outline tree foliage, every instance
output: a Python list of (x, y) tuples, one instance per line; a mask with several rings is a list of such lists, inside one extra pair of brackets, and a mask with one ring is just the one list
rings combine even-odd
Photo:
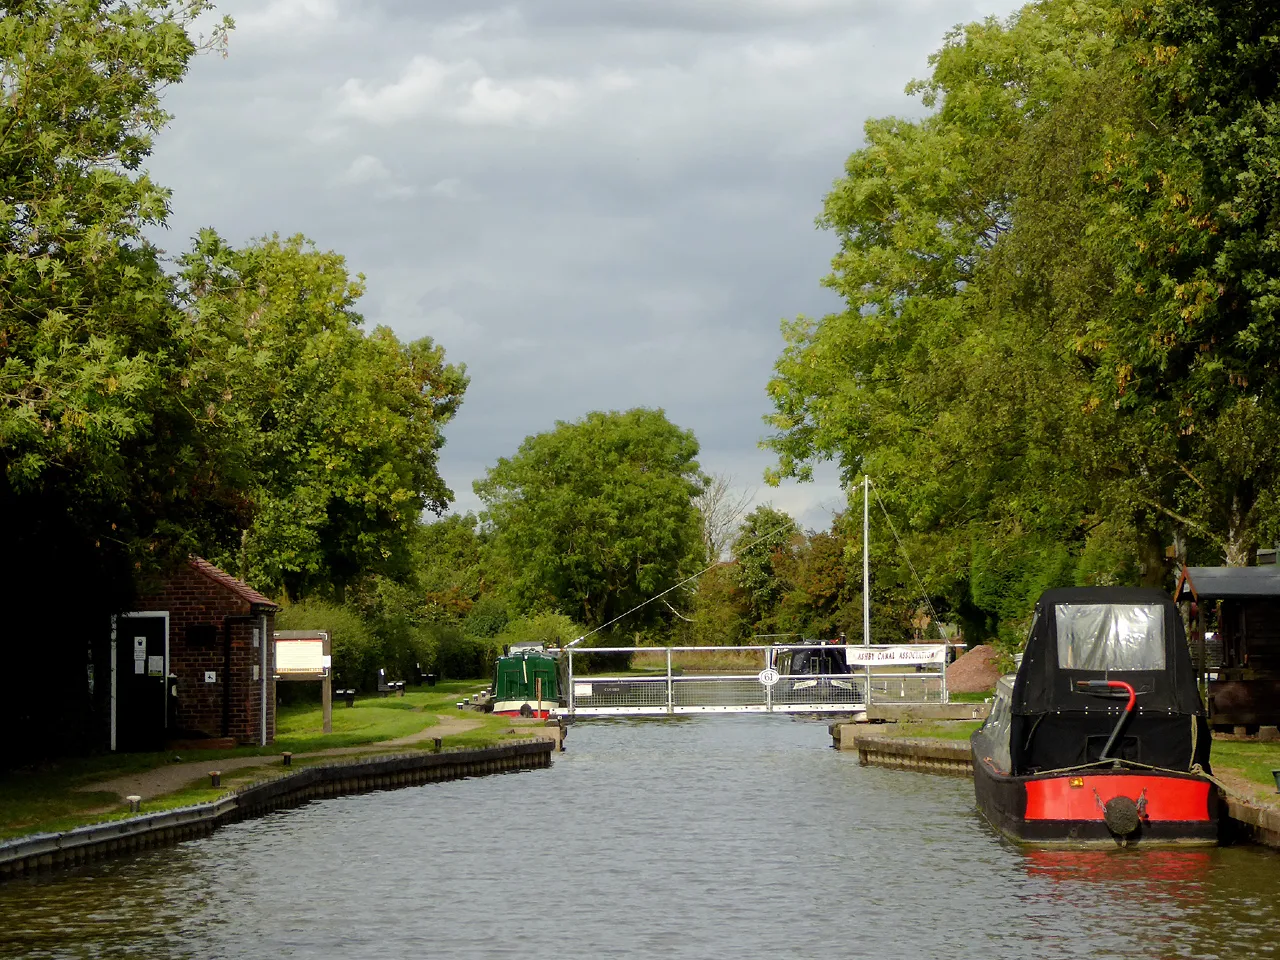
[(909, 541), (931, 591), (955, 613), (992, 631), (1025, 615), (1040, 588), (1069, 582), (1163, 580), (1162, 546), (1175, 538), (1207, 561), (1245, 562), (1274, 506), (1267, 466), (1277, 453), (1272, 343), (1274, 202), (1275, 15), (1263, 5), (1188, 1), (1134, 6), (1110, 0), (1043, 0), (1012, 15), (956, 28), (933, 59), (931, 76), (911, 87), (934, 112), (922, 120), (874, 119), (825, 203), (821, 221), (840, 241), (827, 284), (844, 298), (845, 310), (818, 321), (800, 318), (784, 327), (785, 346), (770, 385), (777, 466), (771, 478), (806, 477), (817, 460), (836, 459), (847, 481), (869, 471)]
[[(594, 630), (691, 573), (702, 557), (700, 518), (692, 502), (706, 483), (697, 463), (698, 444), (692, 433), (673, 425), (661, 410), (635, 409), (626, 412), (592, 413), (576, 422), (559, 422), (554, 430), (528, 437), (514, 456), (501, 459), (474, 488), (487, 507), (482, 518), (491, 529), (495, 554), (510, 578), (512, 592), (523, 609), (551, 608)], [(666, 607), (653, 603), (619, 626), (636, 631), (670, 618)]]
[(443, 350), (427, 338), (404, 345), (384, 326), (365, 334), (355, 303), (364, 291), (363, 278), (350, 278), (341, 255), (319, 251), (302, 237), (265, 239), (242, 250), (231, 249), (213, 231), (205, 231), (183, 263), (183, 278), (195, 327), (212, 330), (225, 366), (239, 364), (236, 384), (227, 386), (225, 416), (229, 432), (244, 431), (245, 456), (257, 467), (249, 492), (256, 516), (244, 536), (237, 565), (255, 582), (299, 596), (323, 587), (342, 589), (361, 574), (404, 570), (409, 562), (410, 542), (424, 509), (440, 513), (452, 498), (436, 470), (443, 427), (455, 414), (468, 381), (462, 367), (445, 363)]

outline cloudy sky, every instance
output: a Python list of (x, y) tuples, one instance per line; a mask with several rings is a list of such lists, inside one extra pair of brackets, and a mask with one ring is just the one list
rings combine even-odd
[(174, 191), (171, 232), (159, 241), (173, 252), (207, 224), (237, 244), (271, 232), (306, 234), (369, 278), (363, 314), (407, 339), (430, 335), (468, 368), (472, 381), (460, 414), (450, 427), (441, 467), (463, 510), (479, 506), (470, 486), (498, 457), (513, 453), (525, 436), (596, 409), (664, 407), (672, 421), (696, 431), (705, 470), (733, 474), (738, 484), (820, 528), (843, 500), (832, 470), (813, 484), (763, 488), (766, 382), (781, 345), (779, 321), (797, 314), (822, 315), (838, 305), (821, 285), (835, 242), (813, 226), (821, 201), (870, 116), (921, 113), (903, 91), (953, 24), (1013, 10), (1005, 0), (224, 0), (218, 6), (237, 20), (227, 59), (203, 56), (166, 100), (175, 122), (160, 136), (150, 170)]

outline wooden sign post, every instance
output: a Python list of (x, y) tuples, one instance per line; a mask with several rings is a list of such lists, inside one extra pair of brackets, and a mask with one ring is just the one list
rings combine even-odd
[(276, 645), (275, 676), (276, 681), (321, 681), (323, 733), (332, 734), (332, 664), (330, 638), (326, 631), (277, 631), (274, 635)]

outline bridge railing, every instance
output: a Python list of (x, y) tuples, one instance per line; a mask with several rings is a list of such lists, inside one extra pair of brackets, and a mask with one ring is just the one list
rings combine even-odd
[[(655, 715), (774, 712), (787, 713), (857, 713), (865, 710), (868, 702), (924, 703), (946, 701), (943, 673), (859, 668), (847, 673), (779, 675), (771, 669), (778, 647), (741, 646), (737, 647), (619, 647), (566, 650), (568, 674), (567, 711), (570, 716)], [(582, 675), (574, 669), (574, 654), (640, 653), (665, 657), (666, 671), (649, 675)], [(750, 673), (684, 673), (674, 665), (680, 654), (707, 651), (739, 655), (744, 651), (757, 651), (760, 656), (761, 671)], [(829, 645), (788, 645), (787, 649), (841, 650)]]

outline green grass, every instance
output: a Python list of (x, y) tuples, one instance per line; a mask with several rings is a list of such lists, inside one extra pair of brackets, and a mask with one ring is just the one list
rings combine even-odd
[[(333, 708), (333, 734), (323, 735), (320, 704), (285, 706), (278, 711), (276, 740), (266, 747), (241, 747), (230, 750), (191, 750), (105, 755), (62, 759), (31, 768), (0, 773), (0, 839), (40, 832), (58, 831), (128, 816), (127, 806), (112, 792), (79, 792), (83, 785), (164, 766), (177, 760), (216, 763), (228, 757), (277, 756), (282, 752), (304, 753), (325, 749), (367, 745), (411, 735), (437, 724), (433, 714), (457, 713), (455, 703), (484, 687), (483, 681), (452, 681), (406, 691), (405, 697), (373, 697), (357, 699), (353, 708), (340, 701)], [(195, 785), (146, 802), (148, 812), (210, 801), (228, 792), (226, 786), (217, 789)], [(476, 746), (514, 737), (501, 732), (509, 727), (509, 719), (485, 717), (482, 726), (464, 737), (445, 737), (445, 746)], [(237, 770), (226, 778), (227, 783), (245, 782), (245, 774), (261, 774), (265, 766)], [(430, 749), (433, 742), (429, 739), (412, 747)], [(484, 715), (468, 713), (468, 719)]]
[(1280, 743), (1214, 740), (1211, 750), (1211, 765), (1215, 771), (1229, 769), (1252, 781), (1269, 787), (1275, 792), (1276, 784), (1271, 771), (1280, 768)]
[(867, 731), (871, 734), (885, 736), (954, 740), (968, 740), (971, 734), (981, 726), (982, 721), (965, 720), (963, 721), (912, 721), (870, 725)]
[(949, 698), (951, 702), (974, 703), (983, 703), (994, 697), (994, 689), (989, 691), (974, 693), (965, 693), (949, 692)]

